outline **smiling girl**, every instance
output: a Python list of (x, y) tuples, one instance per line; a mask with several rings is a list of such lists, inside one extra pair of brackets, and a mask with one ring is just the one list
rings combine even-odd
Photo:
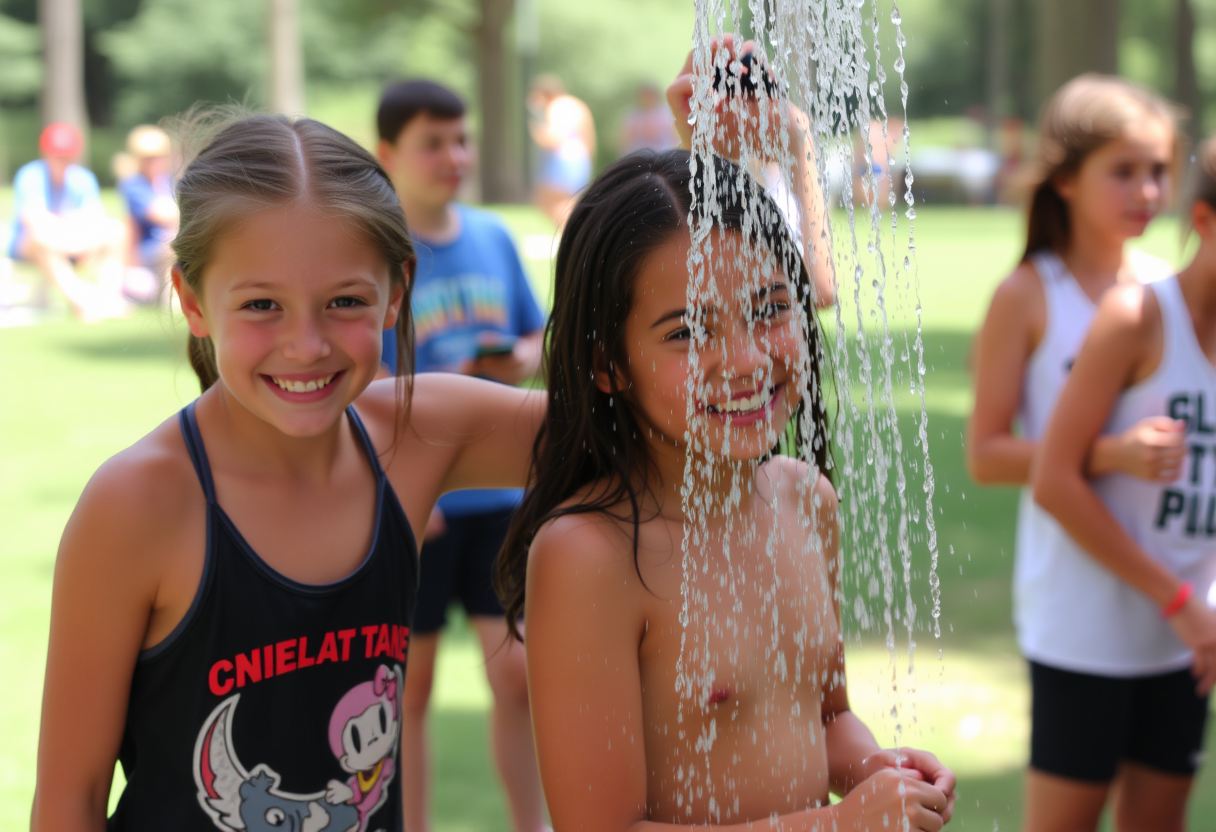
[[(848, 708), (840, 624), (836, 494), (825, 474), (827, 433), (812, 287), (800, 253), (773, 201), (732, 163), (704, 159), (694, 180), (687, 151), (633, 154), (609, 167), (574, 206), (558, 251), (547, 377), (549, 412), (535, 450), (534, 487), (526, 494), (500, 561), (499, 583), (511, 622), (526, 608), (529, 683), (539, 764), (555, 830), (658, 830), (673, 824), (761, 830), (900, 828), (937, 831), (952, 813), (954, 776), (929, 753), (881, 751), (867, 728)], [(689, 307), (689, 213), (705, 197), (707, 176), (713, 176), (723, 215), (713, 234), (712, 272), (720, 300)], [(692, 569), (681, 566), (686, 517), (680, 495), (690, 454), (702, 477), (706, 538), (689, 552)], [(688, 636), (707, 663), (695, 682), (682, 674), (682, 603), (690, 592), (703, 601), (697, 620), (722, 622)], [(703, 324), (708, 339), (697, 351), (706, 387), (691, 423), (687, 416), (692, 331)], [(793, 419), (810, 426), (803, 460), (772, 454)], [(747, 224), (749, 203), (768, 221)], [(725, 449), (705, 456), (689, 448)], [(845, 797), (829, 807), (830, 791)], [(778, 672), (778, 654), (790, 672)]]
[[(401, 795), (395, 772), (397, 715), (381, 711), (342, 723), (340, 758), (331, 747), (331, 718), (339, 704), (375, 681), (377, 697), (397, 707), (418, 572), (415, 538), (440, 494), (458, 488), (519, 486), (523, 481), (544, 400), (506, 386), (442, 375), (376, 382), (382, 330), (395, 325), (402, 345), (412, 344), (407, 293), (415, 258), (402, 211), (388, 177), (373, 158), (343, 135), (314, 121), (255, 115), (224, 126), (186, 169), (178, 189), (181, 217), (172, 276), (190, 331), (190, 359), (205, 392), (179, 413), (101, 467), (85, 489), (64, 533), (56, 565), (33, 823), (34, 830), (107, 829), (106, 806), (116, 758), (128, 780), (109, 830), (263, 829), (289, 824), (307, 830), (401, 829)], [(359, 788), (337, 788), (355, 771)]]

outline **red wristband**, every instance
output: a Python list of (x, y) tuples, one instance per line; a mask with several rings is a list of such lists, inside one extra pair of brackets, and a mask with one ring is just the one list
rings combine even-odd
[(1161, 610), (1161, 618), (1168, 619), (1179, 612), (1193, 593), (1193, 585), (1189, 582), (1182, 582), (1173, 598)]

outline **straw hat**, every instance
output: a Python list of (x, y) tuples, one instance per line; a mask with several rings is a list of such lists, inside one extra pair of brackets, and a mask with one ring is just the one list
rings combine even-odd
[(158, 127), (151, 125), (140, 125), (131, 130), (127, 139), (127, 152), (138, 159), (152, 158), (171, 155), (171, 144), (168, 135)]

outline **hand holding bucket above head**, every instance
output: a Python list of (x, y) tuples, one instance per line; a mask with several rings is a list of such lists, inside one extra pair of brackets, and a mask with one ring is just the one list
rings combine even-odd
[[(713, 151), (723, 157), (737, 162), (746, 142), (748, 151), (768, 161), (782, 145), (780, 129), (783, 125), (789, 132), (789, 147), (792, 151), (801, 147), (808, 127), (808, 119), (780, 90), (773, 76), (755, 50), (754, 40), (743, 41), (736, 50), (737, 38), (732, 33), (710, 40), (711, 63), (718, 68), (721, 59), (718, 55), (725, 50), (725, 79), (721, 69), (716, 69), (712, 83), (716, 122)], [(695, 92), (695, 50), (689, 53), (684, 65), (665, 92), (682, 148), (691, 148), (693, 132), (692, 100)], [(759, 102), (761, 86), (765, 91), (764, 97), (779, 104), (780, 109), (775, 110)], [(751, 76), (762, 71), (766, 74), (759, 82)]]

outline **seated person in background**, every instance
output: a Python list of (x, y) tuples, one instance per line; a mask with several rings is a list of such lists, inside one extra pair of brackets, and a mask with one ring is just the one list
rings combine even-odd
[(172, 255), (169, 244), (176, 232), (179, 218), (170, 171), (171, 161), (171, 145), (168, 135), (157, 126), (141, 125), (130, 131), (127, 141), (127, 152), (135, 169), (131, 174), (120, 179), (117, 187), (125, 200), (131, 223), (131, 264), (135, 268), (128, 271), (126, 288), (129, 295), (143, 301), (155, 301), (160, 293)]
[[(10, 257), (36, 264), (46, 282), (40, 290), (38, 306), (47, 306), (46, 284), (58, 286), (79, 319), (90, 321), (127, 314), (130, 309), (120, 294), (123, 277), (121, 251), (124, 234), (120, 223), (107, 217), (101, 202), (97, 179), (89, 170), (75, 163), (83, 148), (83, 136), (77, 128), (63, 123), (52, 123), (43, 130), (39, 144), (42, 157), (21, 167), (14, 178), (14, 225)], [(97, 283), (80, 278), (74, 268), (84, 265), (96, 271)]]
[(577, 195), (591, 179), (596, 137), (592, 113), (583, 101), (569, 94), (560, 80), (552, 75), (543, 75), (535, 79), (527, 100), (531, 119), (530, 128), (533, 139), (541, 153), (540, 167), (534, 195), (535, 203), (554, 223), (561, 230)]
[[(379, 158), (398, 193), (416, 249), (417, 262), (411, 296), (416, 336), (416, 371), (463, 373), (515, 385), (536, 375), (541, 360), (543, 316), (530, 288), (511, 238), (496, 216), (456, 203), (456, 195), (471, 163), (464, 103), (453, 91), (426, 79), (394, 83), (383, 92), (377, 115)], [(425, 725), (438, 643), (449, 603), (460, 601), (481, 644), (493, 700), (490, 723), (492, 750), (509, 805), (513, 832), (540, 832), (544, 823), (544, 806), (533, 743), (522, 645), (507, 642), (507, 623), (491, 582), (495, 561), (521, 493), (518, 489), (461, 491), (443, 495), (428, 522), (422, 544), (420, 582), (403, 695), (401, 738), (402, 788), (405, 800), (405, 828), (413, 832), (428, 832), (428, 760)], [(395, 330), (388, 329), (383, 355), (391, 361), (396, 354)], [(389, 367), (394, 372), (409, 373), (409, 368)]]

